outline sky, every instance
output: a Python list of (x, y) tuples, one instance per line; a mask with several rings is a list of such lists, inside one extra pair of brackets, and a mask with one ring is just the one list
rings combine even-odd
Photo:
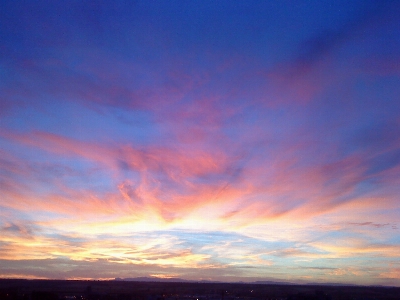
[(281, 281), (297, 283), (331, 283), (400, 286), (400, 2), (379, 0), (190, 1), (100, 1), (2, 0), (0, 9), (0, 278), (99, 279), (146, 277), (225, 281)]

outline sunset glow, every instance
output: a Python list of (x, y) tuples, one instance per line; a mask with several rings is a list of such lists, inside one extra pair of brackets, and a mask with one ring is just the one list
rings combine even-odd
[(281, 281), (297, 283), (335, 283), (400, 285), (400, 1), (92, 1), (5, 1), (0, 5), (0, 278), (106, 279), (144, 277), (226, 281)]

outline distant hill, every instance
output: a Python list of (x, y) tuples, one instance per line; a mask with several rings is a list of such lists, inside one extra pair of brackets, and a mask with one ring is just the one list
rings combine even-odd
[(296, 285), (295, 283), (283, 281), (256, 281), (252, 282), (248, 282), (251, 284), (253, 283), (254, 284), (260, 284), (277, 285)]
[(192, 281), (179, 278), (166, 278), (148, 277), (136, 277), (134, 278), (115, 278), (115, 281), (130, 281), (149, 282), (195, 282), (197, 281)]
[(166, 278), (148, 277), (136, 277), (132, 278), (115, 278), (114, 281), (125, 281), (144, 282), (177, 282), (186, 283), (184, 282), (191, 283), (222, 283), (221, 281), (203, 280), (187, 280), (180, 278)]
[[(168, 278), (146, 277), (135, 277), (133, 278), (116, 278), (113, 280), (118, 281), (125, 281), (146, 282), (179, 282), (198, 283), (221, 283), (221, 281), (199, 280), (188, 280), (180, 278)], [(237, 281), (239, 282), (234, 282), (232, 283), (247, 284), (262, 284), (277, 285), (281, 285), (294, 284), (290, 282), (274, 281), (259, 281), (249, 282)]]

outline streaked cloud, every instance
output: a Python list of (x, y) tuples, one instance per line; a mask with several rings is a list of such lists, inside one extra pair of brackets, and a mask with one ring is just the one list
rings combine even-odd
[(222, 1), (218, 4), (206, 1), (199, 3), (98, 2), (57, 5), (41, 2), (4, 2), (0, 11), (0, 32), (3, 42), (0, 48), (0, 251), (1, 277), (32, 278), (107, 278), (146, 276), (235, 281), (272, 280), (398, 285), (399, 222), (400, 138), (400, 102), (399, 5), (393, 2), (356, 1), (330, 3), (311, 1), (272, 3)]

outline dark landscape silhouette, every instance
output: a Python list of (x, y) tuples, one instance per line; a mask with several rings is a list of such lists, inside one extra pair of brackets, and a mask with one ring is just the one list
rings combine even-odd
[(133, 278), (126, 280), (95, 281), (75, 280), (39, 280), (5, 279), (0, 280), (0, 300), (50, 300), (69, 299), (92, 300), (382, 300), (400, 300), (400, 287), (367, 286), (341, 285), (319, 285), (311, 284), (307, 285), (285, 284), (239, 283), (207, 282), (194, 282), (179, 280), (141, 281), (141, 279), (146, 280), (146, 278)]

